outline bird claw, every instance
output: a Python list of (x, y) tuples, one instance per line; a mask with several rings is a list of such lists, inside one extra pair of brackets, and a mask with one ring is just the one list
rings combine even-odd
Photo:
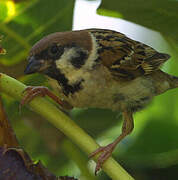
[(102, 153), (98, 156), (100, 157), (98, 158), (95, 170), (95, 175), (97, 175), (97, 173), (101, 168), (103, 164), (111, 155), (114, 148), (113, 144), (112, 143), (108, 145), (103, 147), (99, 147), (96, 151), (92, 152), (89, 156), (89, 158), (91, 158), (98, 154), (98, 153)]
[(20, 107), (21, 107), (28, 103), (33, 99), (38, 96), (41, 96), (42, 97), (46, 95), (46, 91), (48, 91), (48, 88), (40, 86), (35, 87), (31, 86), (29, 86), (23, 91), (23, 95), (25, 92), (26, 94), (22, 99), (20, 103)]
[(26, 91), (26, 94), (22, 99), (20, 103), (19, 110), (20, 111), (22, 106), (28, 103), (33, 99), (38, 96), (41, 96), (42, 97), (46, 95), (53, 99), (53, 100), (65, 109), (71, 110), (73, 107), (67, 102), (62, 100), (54, 94), (53, 93), (49, 91), (47, 87), (39, 86), (34, 86), (36, 87), (30, 86), (29, 86), (22, 92), (25, 93)]

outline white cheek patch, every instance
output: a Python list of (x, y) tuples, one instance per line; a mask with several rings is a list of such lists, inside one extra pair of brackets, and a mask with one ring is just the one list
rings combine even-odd
[(79, 54), (77, 52), (75, 47), (71, 48), (67, 48), (65, 49), (63, 55), (59, 58), (61, 59), (56, 60), (56, 65), (59, 70), (60, 68), (61, 73), (63, 73), (68, 80), (70, 84), (77, 82), (75, 81), (79, 81), (81, 80), (85, 73), (84, 74), (82, 67), (81, 69), (77, 69), (72, 65), (70, 61), (71, 59), (79, 56)]
[(66, 74), (66, 77), (68, 73), (69, 75), (72, 71), (76, 70), (75, 69), (71, 63), (70, 62), (71, 59), (78, 56), (77, 51), (76, 53), (76, 49), (75, 47), (73, 48), (65, 48), (63, 55), (59, 58), (61, 59), (56, 60), (56, 64), (57, 68), (59, 68), (60, 69), (62, 73)]

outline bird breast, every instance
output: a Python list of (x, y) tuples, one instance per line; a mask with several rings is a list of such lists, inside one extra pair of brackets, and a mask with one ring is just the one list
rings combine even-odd
[(142, 76), (137, 78), (133, 80), (126, 81), (113, 79), (113, 78), (107, 68), (103, 66), (99, 66), (91, 71), (93, 72), (86, 71), (84, 70), (81, 74), (83, 81), (81, 84), (81, 89), (73, 94), (69, 94), (68, 96), (64, 95), (61, 87), (56, 80), (50, 79), (51, 86), (57, 90), (60, 97), (70, 103), (73, 107), (84, 108), (90, 108), (88, 107), (99, 108), (117, 110), (121, 111), (126, 108), (130, 109), (133, 111), (137, 111), (142, 108), (147, 104), (148, 104), (154, 95), (154, 91), (155, 91), (152, 79), (148, 77)]

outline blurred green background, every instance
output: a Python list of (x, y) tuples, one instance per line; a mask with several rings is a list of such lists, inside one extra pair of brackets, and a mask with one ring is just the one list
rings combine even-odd
[[(0, 71), (18, 79), (28, 85), (44, 85), (48, 86), (46, 79), (41, 75), (37, 74), (26, 76), (23, 73), (26, 63), (26, 58), (30, 48), (34, 43), (44, 36), (52, 32), (89, 28), (94, 27), (112, 29), (124, 33), (130, 37), (150, 45), (160, 51), (170, 54), (172, 58), (164, 65), (163, 70), (174, 75), (178, 75), (178, 5), (178, 0), (101, 0), (50, 0), (0, 0), (0, 35), (5, 36), (2, 45), (7, 51), (6, 55), (0, 56)], [(135, 114), (135, 128), (133, 133), (122, 141), (114, 152), (113, 155), (122, 166), (137, 180), (163, 180), (178, 179), (178, 89), (173, 89), (155, 98), (151, 104), (144, 110)], [(82, 152), (69, 140), (65, 138), (62, 134), (46, 121), (24, 106), (21, 113), (18, 112), (19, 102), (3, 94), (1, 94), (8, 115), (20, 143), (35, 161), (41, 160), (49, 170), (57, 175), (65, 175), (74, 176), (83, 180), (106, 180), (110, 179), (102, 171), (97, 177), (93, 176), (95, 166), (94, 162), (88, 161), (88, 157)], [(70, 114), (73, 119), (94, 138), (102, 145), (106, 145), (119, 135), (122, 123), (120, 113), (108, 110), (92, 109), (74, 109)]]

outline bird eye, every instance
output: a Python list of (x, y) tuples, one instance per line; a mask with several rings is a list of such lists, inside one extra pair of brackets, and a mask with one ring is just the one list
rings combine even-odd
[(50, 49), (50, 54), (52, 55), (56, 55), (57, 54), (59, 50), (57, 45), (53, 45)]
[(48, 50), (48, 54), (50, 57), (50, 58), (54, 59), (58, 59), (63, 53), (64, 52), (64, 48), (62, 46), (58, 46), (55, 44), (51, 46)]

